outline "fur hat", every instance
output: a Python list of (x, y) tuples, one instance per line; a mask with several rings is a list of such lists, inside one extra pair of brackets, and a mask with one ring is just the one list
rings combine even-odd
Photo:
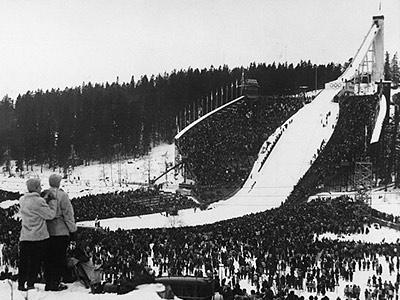
[(50, 187), (57, 188), (61, 187), (60, 186), (60, 183), (62, 178), (61, 175), (55, 174), (51, 174), (49, 177), (49, 183)]
[(41, 188), (41, 183), (40, 179), (34, 178), (32, 178), (27, 180), (26, 185), (29, 192), (40, 192)]

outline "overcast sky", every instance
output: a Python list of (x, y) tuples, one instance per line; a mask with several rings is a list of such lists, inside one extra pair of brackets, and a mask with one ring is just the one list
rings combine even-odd
[[(400, 50), (400, 0), (196, 0), (0, 0), (0, 97), (8, 94), (13, 98), (30, 90), (73, 87), (89, 81), (93, 83), (114, 82), (119, 75), (120, 82), (129, 82), (133, 74), (136, 80), (143, 75), (162, 74), (177, 69), (217, 67), (226, 64), (231, 68), (251, 63), (296, 62), (309, 59), (314, 63), (343, 63), (355, 54), (371, 24), (373, 15), (385, 14), (385, 50), (392, 54)], [(379, 2), (383, 3), (379, 13)]]

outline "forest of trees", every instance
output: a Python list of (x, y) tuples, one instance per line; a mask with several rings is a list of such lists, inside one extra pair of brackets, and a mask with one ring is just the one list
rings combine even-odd
[(392, 81), (393, 85), (393, 86), (398, 87), (400, 82), (400, 71), (397, 51), (390, 59), (390, 55), (387, 51), (385, 54), (385, 63), (384, 67), (385, 79), (386, 80)]
[(33, 163), (65, 167), (78, 160), (88, 162), (93, 160), (108, 161), (120, 157), (131, 157), (145, 154), (156, 144), (164, 142), (172, 143), (176, 130), (175, 117), (188, 105), (223, 87), (240, 80), (243, 72), (247, 78), (257, 79), (261, 95), (278, 95), (298, 93), (301, 86), (310, 90), (323, 87), (325, 82), (336, 79), (344, 69), (341, 64), (314, 65), (309, 61), (302, 61), (297, 64), (277, 64), (253, 63), (246, 68), (229, 69), (227, 65), (217, 68), (180, 70), (149, 77), (143, 76), (137, 81), (132, 77), (131, 82), (122, 84), (118, 82), (101, 84), (84, 83), (75, 88), (29, 91), (13, 100), (6, 95), (0, 103), (0, 162), (7, 165), (10, 160), (16, 160), (20, 170)]

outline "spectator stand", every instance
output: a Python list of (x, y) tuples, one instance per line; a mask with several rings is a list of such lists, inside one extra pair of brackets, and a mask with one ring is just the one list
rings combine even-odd
[[(184, 182), (188, 179), (195, 181), (193, 188), (200, 201), (208, 203), (227, 198), (240, 189), (249, 175), (264, 143), (275, 132), (279, 136), (276, 130), (281, 127), (283, 132), (289, 122), (285, 123), (288, 119), (304, 105), (304, 97), (298, 96), (266, 97), (260, 97), (252, 99), (245, 97), (229, 105), (220, 108), (201, 122), (189, 126), (176, 137), (175, 141), (179, 156), (185, 164), (184, 175)], [(272, 150), (274, 143), (267, 147), (267, 155)]]

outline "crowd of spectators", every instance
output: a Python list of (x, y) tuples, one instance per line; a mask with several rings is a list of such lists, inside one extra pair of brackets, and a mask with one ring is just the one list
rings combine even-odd
[[(76, 221), (80, 221), (109, 218), (135, 216), (153, 213), (158, 213), (175, 214), (181, 209), (191, 208), (200, 206), (196, 202), (184, 195), (168, 192), (164, 192), (154, 188), (141, 188), (136, 190), (84, 196), (71, 199), (75, 212), (75, 217)], [(0, 259), (0, 265), (7, 265), (13, 268), (16, 268), (18, 249), (18, 233), (21, 227), (19, 220), (15, 216), (18, 211), (18, 203), (5, 209), (0, 209), (0, 244), (2, 244)], [(0, 202), (8, 200), (17, 200), (22, 194), (0, 190)]]
[(20, 199), (18, 198), (22, 195), (18, 192), (13, 192), (2, 190), (0, 190), (0, 203), (7, 200), (11, 200)]
[(12, 207), (7, 209), (0, 209), (0, 246), (1, 244), (0, 266), (5, 265), (11, 268), (17, 268), (18, 248), (18, 242), (19, 234), (21, 227), (20, 222), (14, 219), (14, 215), (16, 211), (16, 207)]
[(360, 286), (355, 284), (347, 284), (344, 289), (344, 293), (345, 299), (359, 299), (361, 291)]
[(169, 193), (161, 191), (156, 188), (140, 188), (135, 190), (93, 195), (93, 194), (75, 198), (72, 199), (72, 204), (74, 208), (76, 221), (94, 220), (96, 218), (101, 219), (119, 217), (137, 216), (154, 213), (164, 213), (171, 214), (177, 210), (197, 207), (199, 205), (187, 196), (176, 193)]
[(364, 266), (376, 270), (382, 269), (377, 258), (381, 256), (387, 257), (387, 267), (398, 273), (399, 264), (396, 258), (396, 245), (387, 243), (373, 244), (350, 241), (342, 242), (317, 237), (320, 233), (331, 232), (337, 234), (363, 233), (370, 225), (366, 204), (343, 197), (334, 199), (316, 200), (283, 206), (265, 212), (203, 226), (190, 227), (111, 231), (80, 229), (78, 236), (78, 247), (84, 250), (95, 266), (101, 266), (104, 282), (119, 287), (142, 274), (152, 274), (153, 276), (192, 275), (213, 276), (216, 280), (216, 289), (227, 297), (247, 294), (239, 285), (239, 280), (248, 279), (255, 287), (253, 294), (261, 297), (272, 291), (276, 297), (285, 298), (290, 290), (309, 290), (319, 296), (336, 289), (341, 279), (351, 283), (355, 272)]
[(306, 104), (304, 97), (299, 96), (295, 97), (284, 96), (280, 97), (260, 97), (256, 99), (244, 99), (215, 113), (198, 124), (175, 141), (180, 152), (185, 158), (186, 167), (190, 175), (196, 182), (196, 193), (204, 202), (211, 202), (219, 200), (242, 185), (250, 173), (259, 151), (264, 141), (280, 126), (302, 107)]
[[(142, 187), (135, 190), (124, 191), (100, 194), (92, 194), (74, 198), (71, 200), (75, 211), (76, 222), (89, 220), (111, 218), (120, 217), (137, 216), (154, 213), (165, 213), (170, 214), (178, 211), (182, 209), (193, 208), (199, 207), (200, 205), (187, 196), (182, 194), (162, 191), (156, 186), (152, 187)], [(0, 190), (0, 203), (7, 200), (17, 200), (22, 194), (15, 192)], [(19, 207), (13, 206), (6, 213), (13, 216)]]
[[(239, 294), (244, 292), (236, 287), (240, 279), (249, 278), (257, 288), (256, 294), (266, 293), (269, 288), (274, 287), (274, 293), (283, 293), (288, 289), (305, 289), (320, 294), (335, 289), (340, 277), (350, 282), (357, 268), (377, 270), (377, 275), (381, 275), (382, 271), (377, 259), (377, 255), (386, 255), (388, 267), (392, 272), (398, 272), (400, 261), (393, 261), (397, 254), (393, 244), (360, 244), (353, 242), (333, 242), (327, 239), (315, 240), (315, 235), (326, 232), (332, 232), (338, 234), (361, 233), (369, 226), (369, 210), (364, 203), (358, 203), (344, 197), (335, 199), (317, 200), (307, 203), (299, 203), (295, 205), (286, 205), (276, 209), (214, 224), (187, 228), (107, 231), (82, 229), (79, 233), (79, 246), (92, 260), (94, 264), (102, 267), (103, 281), (117, 285), (128, 281), (139, 274), (170, 275), (202, 275), (210, 274), (218, 278), (231, 278), (220, 283), (225, 283), (225, 291), (235, 287)], [(19, 222), (14, 220), (8, 209), (0, 211), (2, 255), (2, 264), (14, 269), (17, 265), (17, 237), (19, 230)], [(379, 215), (387, 220), (393, 220), (393, 216), (373, 211), (374, 215)], [(92, 205), (92, 210), (96, 211), (96, 207)]]
[[(18, 210), (18, 206), (12, 206), (7, 209), (0, 209), (0, 246), (1, 250), (0, 257), (0, 266), (5, 265), (7, 270), (9, 265), (12, 268), (16, 268), (17, 253), (18, 240), (18, 236), (21, 226), (19, 221), (15, 220), (14, 216)], [(15, 192), (11, 192), (3, 190), (0, 190), (0, 203), (4, 201), (11, 200), (15, 200), (19, 198), (22, 194)]]
[(258, 168), (258, 172), (260, 172), (260, 171), (277, 143), (282, 135), (288, 127), (293, 121), (293, 119), (290, 119), (290, 120), (280, 127), (277, 131), (272, 134), (264, 144), (262, 148), (261, 147), (260, 155), (263, 155), (263, 158)]
[[(373, 218), (374, 217), (381, 220), (385, 220), (387, 223), (391, 223), (395, 225), (400, 225), (400, 216), (394, 216), (394, 215), (379, 211), (373, 209), (371, 214)], [(400, 230), (400, 227), (399, 228)]]
[[(382, 278), (378, 268), (374, 274), (368, 278), (367, 282), (367, 286), (365, 289), (364, 294), (365, 300), (375, 300), (379, 299), (380, 300), (382, 299), (393, 300), (395, 293), (398, 298), (399, 286), (399, 282), (398, 278), (394, 284), (390, 281), (384, 280)], [(389, 268), (390, 272), (394, 271), (393, 260), (389, 264)], [(397, 269), (398, 271), (398, 266)]]

